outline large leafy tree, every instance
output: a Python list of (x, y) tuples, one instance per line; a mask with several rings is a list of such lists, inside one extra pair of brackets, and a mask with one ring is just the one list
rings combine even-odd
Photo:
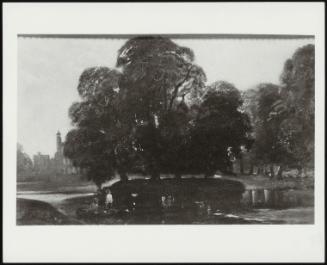
[[(256, 137), (256, 127), (257, 129), (259, 124), (258, 109), (258, 103), (257, 99), (258, 93), (257, 87), (253, 88), (251, 88), (242, 92), (241, 94), (243, 102), (243, 103), (240, 109), (247, 114), (250, 120), (250, 122), (252, 126), (252, 130), (250, 133), (249, 142), (249, 146), (246, 146), (245, 152), (246, 151), (250, 158), (250, 169), (249, 174), (253, 174), (254, 172), (254, 166), (258, 164), (256, 163), (257, 157), (255, 153), (255, 149), (253, 145)], [(259, 172), (260, 172), (260, 168), (258, 168)]]
[(299, 169), (309, 166), (313, 167), (314, 153), (314, 128), (315, 106), (315, 102), (314, 98), (315, 94), (315, 49), (314, 45), (310, 44), (297, 49), (291, 58), (286, 61), (281, 76), (282, 87), (281, 94), (283, 99), (279, 105), (277, 101), (276, 107), (279, 107), (278, 112), (279, 116), (285, 118), (282, 124), (283, 140), (288, 143), (288, 147), (296, 159)]
[(287, 151), (288, 157), (292, 159), (288, 161), (291, 166), (295, 166), (299, 168), (299, 173), (307, 167), (313, 167), (314, 155), (314, 114), (315, 108), (314, 99), (315, 79), (314, 72), (315, 54), (314, 45), (310, 44), (297, 49), (291, 58), (286, 61), (280, 78), (281, 82), (280, 99), (273, 104), (273, 109), (270, 114), (272, 120), (278, 120), (280, 124), (279, 138)]
[(264, 164), (270, 165), (270, 170), (271, 176), (274, 176), (273, 164), (280, 164), (280, 170), (278, 174), (281, 176), (283, 165), (288, 163), (290, 160), (290, 156), (284, 143), (281, 138), (281, 127), (282, 119), (272, 116), (275, 104), (281, 100), (280, 87), (277, 85), (269, 83), (259, 84), (257, 88), (257, 112), (256, 116), (257, 118), (255, 126), (256, 134), (254, 149), (256, 156), (256, 160)]
[(66, 137), (65, 147), (64, 151), (66, 156), (72, 160), (74, 165), (79, 167), (83, 169), (86, 173), (88, 178), (94, 182), (100, 188), (102, 183), (114, 176), (115, 170), (113, 150), (110, 147), (111, 143), (106, 139), (105, 135), (98, 131), (90, 128), (82, 127), (80, 128), (74, 129), (69, 132)]
[(242, 100), (240, 93), (233, 84), (223, 81), (218, 81), (209, 86), (203, 97), (192, 134), (192, 154), (194, 159), (192, 164), (197, 167), (199, 171), (204, 172), (207, 177), (214, 174), (216, 170), (226, 171), (230, 165), (230, 151), (237, 157), (241, 151), (241, 146), (247, 146), (251, 139), (250, 135), (251, 127), (250, 120), (247, 114), (241, 111)]
[(280, 168), (278, 175), (281, 176), (284, 166), (296, 166), (301, 170), (304, 166), (313, 166), (314, 144), (314, 46), (310, 44), (298, 49), (291, 58), (286, 61), (280, 78), (281, 82), (279, 86), (271, 84), (260, 84), (255, 89), (251, 89), (243, 93), (244, 103), (243, 108), (249, 115), (254, 128), (254, 133), (255, 143), (251, 151), (253, 159), (260, 164), (279, 164)]
[(129, 123), (125, 120), (123, 99), (118, 86), (118, 81), (121, 75), (118, 71), (110, 69), (106, 67), (96, 67), (87, 69), (81, 74), (77, 89), (82, 100), (73, 104), (69, 110), (69, 115), (75, 128), (67, 134), (64, 149), (65, 155), (71, 159), (75, 165), (83, 168), (87, 175), (92, 180), (99, 186), (108, 179), (114, 176), (117, 170), (122, 179), (126, 180), (127, 176), (127, 170), (131, 165), (131, 161), (130, 157), (133, 152), (132, 139), (131, 141)]
[(160, 167), (162, 172), (169, 173), (174, 173), (177, 178), (180, 178), (183, 173), (191, 173), (190, 165), (189, 152), (190, 151), (189, 147), (191, 140), (191, 131), (193, 126), (194, 120), (192, 114), (192, 110), (182, 101), (175, 109), (169, 112), (161, 121), (159, 129), (160, 131), (160, 138), (163, 146), (161, 155), (160, 160)]
[(172, 163), (176, 154), (183, 154), (183, 150), (186, 129), (188, 125), (187, 119), (188, 105), (198, 102), (203, 94), (204, 84), (206, 80), (205, 74), (202, 69), (194, 63), (194, 53), (188, 48), (179, 46), (168, 38), (157, 36), (145, 36), (133, 38), (127, 41), (118, 52), (117, 67), (121, 67), (123, 75), (119, 83), (121, 89), (126, 103), (129, 107), (127, 111), (130, 117), (133, 121), (136, 132), (136, 144), (138, 152), (142, 154), (147, 169), (153, 179), (157, 179), (161, 171), (170, 167), (174, 174), (179, 175), (180, 168), (176, 164), (182, 165), (182, 163)]
[[(270, 165), (270, 173), (273, 177), (275, 172), (274, 173), (273, 165), (275, 164), (279, 165), (278, 176), (281, 176), (284, 166), (291, 164), (294, 158), (287, 146), (283, 137), (282, 125), (284, 121), (282, 116), (277, 114), (276, 110), (280, 108), (276, 107), (282, 100), (282, 96), (280, 92), (280, 86), (269, 83), (263, 83), (254, 88), (243, 93), (244, 103), (242, 108), (243, 108), (245, 112), (249, 113), (253, 127), (253, 133), (254, 143), (251, 152), (251, 157), (254, 163), (260, 167), (266, 168), (266, 165)], [(268, 173), (265, 169), (264, 172)]]

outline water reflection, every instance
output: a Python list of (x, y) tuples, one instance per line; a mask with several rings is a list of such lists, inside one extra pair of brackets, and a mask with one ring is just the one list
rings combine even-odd
[[(84, 211), (83, 214), (76, 216), (87, 223), (112, 224), (120, 223), (129, 224), (230, 224), (263, 223), (280, 223), (280, 220), (286, 218), (287, 214), (291, 215), (293, 219), (289, 218), (288, 222), (299, 222), (303, 219), (308, 223), (313, 223), (313, 211), (305, 213), (304, 207), (312, 207), (314, 204), (313, 190), (273, 189), (250, 189), (238, 194), (231, 194), (227, 192), (218, 192), (217, 196), (210, 196), (206, 193), (187, 193), (188, 197), (183, 194), (174, 192), (169, 192), (159, 195), (157, 193), (147, 194), (140, 192), (133, 192), (126, 195), (126, 199), (120, 203), (121, 207), (115, 211), (110, 211), (106, 214), (96, 215), (91, 211)], [(89, 195), (90, 199), (92, 194), (58, 194), (19, 194), (18, 197), (40, 200), (48, 202), (55, 206), (67, 200), (71, 200), (78, 196), (84, 195)], [(68, 205), (65, 211), (68, 212), (73, 210), (68, 207), (73, 207), (74, 203)], [(88, 207), (88, 201), (78, 206)]]
[[(254, 189), (250, 190), (246, 190), (239, 199), (239, 204), (229, 204), (228, 197), (222, 205), (215, 201), (207, 200), (193, 200), (185, 201), (170, 195), (161, 196), (161, 209), (160, 213), (151, 217), (140, 214), (138, 224), (144, 222), (145, 216), (149, 217), (147, 220), (153, 221), (158, 219), (161, 223), (168, 224), (185, 224), (189, 223), (194, 224), (203, 223), (207, 224), (214, 223), (224, 224), (261, 223), (283, 223), (275, 219), (278, 217), (273, 215), (281, 213), (279, 211), (298, 208), (300, 212), (302, 207), (310, 207), (314, 205), (313, 195), (311, 191), (295, 190), (290, 189), (286, 190), (274, 189)], [(257, 211), (261, 209), (267, 212), (258, 214)], [(257, 215), (261, 216), (259, 219)]]
[(251, 190), (247, 190), (242, 194), (241, 204), (246, 207), (257, 208), (285, 208), (307, 206), (313, 206), (313, 197), (308, 196), (308, 192), (304, 191), (299, 191), (290, 189), (286, 190), (274, 189), (253, 189)]
[[(313, 196), (310, 196), (310, 192), (288, 189), (290, 190), (270, 189), (253, 189), (249, 190), (245, 190), (241, 197), (236, 196), (230, 197), (222, 197), (217, 200), (217, 198), (213, 199), (194, 197), (185, 197), (169, 194), (161, 196), (159, 200), (147, 198), (145, 200), (139, 200), (139, 196), (137, 195), (132, 196), (131, 201), (133, 208), (132, 210), (138, 211), (143, 210), (148, 211), (151, 207), (153, 212), (154, 210), (166, 212), (175, 211), (186, 213), (190, 211), (191, 213), (201, 215), (205, 214), (209, 215), (220, 210), (227, 210), (245, 208), (264, 208), (281, 209), (295, 207), (300, 207), (313, 206)], [(155, 205), (145, 205), (149, 207), (145, 207), (144, 201), (148, 203), (155, 201), (160, 202)]]

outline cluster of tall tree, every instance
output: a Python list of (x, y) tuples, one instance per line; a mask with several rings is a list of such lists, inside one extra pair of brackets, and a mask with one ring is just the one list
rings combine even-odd
[(242, 96), (244, 101), (243, 108), (249, 115), (254, 129), (253, 132), (254, 143), (250, 152), (253, 163), (264, 169), (270, 165), (269, 175), (274, 176), (273, 165), (279, 165), (279, 170), (277, 174), (280, 178), (285, 167), (297, 168), (301, 176), (307, 168), (313, 168), (314, 164), (314, 118), (315, 106), (314, 101), (315, 79), (314, 72), (315, 58), (315, 52), (314, 45), (310, 44), (296, 50), (292, 57), (285, 62), (280, 78), (280, 85), (267, 83), (259, 84), (256, 88), (245, 91)]
[(116, 70), (105, 67), (95, 67), (87, 69), (81, 74), (77, 88), (82, 101), (72, 104), (68, 113), (75, 128), (66, 135), (64, 154), (73, 161), (75, 166), (81, 167), (98, 186), (118, 173), (122, 180), (127, 180), (127, 174), (141, 168), (155, 180), (163, 173), (174, 174), (178, 179), (183, 174), (195, 173), (210, 176), (218, 170), (229, 171), (231, 166), (231, 156), (238, 156), (242, 146), (247, 145), (251, 142), (251, 123), (247, 113), (240, 111), (243, 101), (240, 93), (234, 85), (222, 80), (206, 86), (206, 76), (202, 68), (195, 63), (195, 58), (192, 50), (178, 45), (168, 38), (157, 36), (146, 36), (129, 39), (118, 51)]
[(230, 171), (232, 158), (241, 158), (246, 149), (252, 157), (252, 164), (264, 168), (270, 166), (271, 175), (274, 175), (273, 165), (279, 165), (278, 177), (286, 166), (297, 167), (301, 173), (304, 168), (313, 167), (314, 143), (314, 45), (307, 45), (298, 49), (291, 58), (286, 61), (280, 79), (280, 84), (263, 83), (242, 93), (232, 84), (225, 81), (218, 81), (206, 86), (206, 76), (202, 68), (195, 63), (195, 57), (192, 50), (178, 45), (168, 38), (157, 36), (145, 36), (130, 39), (119, 49), (115, 69), (104, 67), (94, 67), (84, 70), (80, 77), (77, 89), (81, 100), (72, 104), (68, 112), (74, 127), (67, 135), (64, 148), (65, 155), (72, 160), (74, 165), (84, 169), (88, 177), (100, 187), (103, 182), (118, 174), (123, 181), (127, 180), (128, 173), (139, 171), (145, 172), (154, 180), (159, 179), (161, 173), (174, 174), (177, 179), (184, 174), (203, 174), (210, 177), (218, 170), (223, 172)]
[(18, 143), (17, 146), (17, 173), (18, 175), (21, 174), (31, 173), (33, 169), (33, 163), (30, 157), (24, 152), (23, 147), (22, 145)]

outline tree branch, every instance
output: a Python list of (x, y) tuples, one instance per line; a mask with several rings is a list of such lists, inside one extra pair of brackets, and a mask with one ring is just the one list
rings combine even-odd
[(182, 86), (189, 77), (192, 69), (194, 66), (193, 64), (188, 70), (188, 71), (184, 79), (176, 85), (173, 92), (172, 97), (170, 101), (169, 108), (168, 110), (171, 110), (172, 108), (173, 103), (177, 96), (179, 88)]

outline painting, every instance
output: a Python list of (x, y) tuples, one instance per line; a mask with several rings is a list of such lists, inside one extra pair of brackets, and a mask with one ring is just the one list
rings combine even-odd
[(3, 262), (62, 263), (126, 263), (267, 262), (323, 262), (325, 258), (325, 59), (325, 9), (323, 3), (270, 2), (176, 3), (3, 3), (3, 14), (3, 258)]
[(314, 36), (279, 35), (187, 35), (116, 35), (66, 36), (18, 35), (18, 101), (17, 192), (17, 224), (213, 224), (314, 224), (314, 146), (315, 90), (315, 47)]

